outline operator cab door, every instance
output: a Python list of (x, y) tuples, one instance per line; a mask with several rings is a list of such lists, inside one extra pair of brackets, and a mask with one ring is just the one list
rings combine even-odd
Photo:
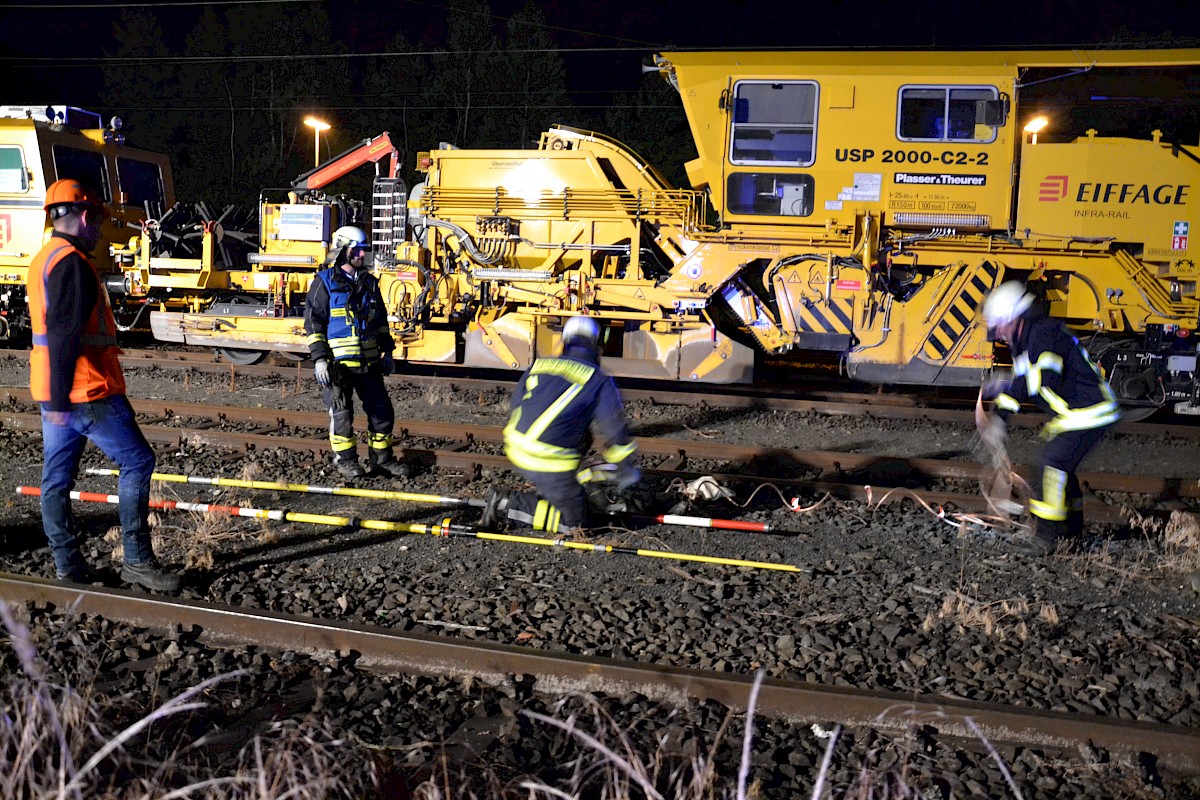
[(802, 170), (811, 167), (816, 161), (817, 115), (820, 96), (819, 85), (815, 80), (736, 80), (729, 91), (727, 141), (724, 164), (727, 170), (724, 181), (724, 211), (727, 215), (755, 218), (754, 221), (779, 223), (779, 217), (795, 219), (811, 216), (814, 206), (814, 179)]

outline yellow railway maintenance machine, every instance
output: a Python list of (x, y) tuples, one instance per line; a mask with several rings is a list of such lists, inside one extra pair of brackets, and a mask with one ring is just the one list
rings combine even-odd
[[(1031, 71), (1067, 80), (1095, 69), (1138, 72), (1153, 80), (1156, 68), (1200, 66), (1200, 50), (1011, 52), (681, 52), (656, 56), (654, 66), (680, 92), (698, 156), (685, 165), (691, 188), (674, 188), (650, 165), (619, 143), (602, 135), (558, 126), (545, 133), (537, 150), (460, 150), (447, 146), (418, 156), (426, 179), (407, 196), (407, 219), (396, 213), (402, 186), (375, 193), (376, 266), (391, 314), (399, 359), (519, 369), (553, 347), (566, 317), (591, 314), (609, 331), (605, 364), (613, 373), (712, 382), (750, 381), (758, 353), (839, 362), (849, 376), (866, 382), (936, 386), (977, 386), (997, 357), (978, 316), (984, 295), (1005, 278), (1030, 278), (1057, 315), (1089, 343), (1124, 400), (1200, 411), (1196, 396), (1197, 246), (1189, 236), (1200, 207), (1200, 146), (1165, 142), (1154, 130), (1137, 139), (1106, 137), (1097, 129), (1071, 141), (1037, 141), (1023, 130), (1040, 109), (1021, 105), (1022, 82)], [(209, 341), (195, 326), (245, 334), (247, 348), (301, 347), (297, 320), (175, 315), (154, 328), (172, 327), (189, 343)]]
[(101, 226), (101, 239), (94, 251), (94, 263), (108, 285), (119, 322), (132, 323), (143, 305), (122, 302), (128, 294), (127, 278), (111, 254), (110, 245), (129, 238), (129, 227), (140, 228), (150, 208), (160, 212), (174, 204), (174, 190), (168, 157), (125, 146), (119, 117), (105, 125), (98, 114), (67, 106), (0, 106), (0, 341), (26, 342), (30, 332), (25, 286), (27, 268), (51, 231), (43, 206), (47, 187), (58, 179), (75, 178), (101, 192), (109, 213)]

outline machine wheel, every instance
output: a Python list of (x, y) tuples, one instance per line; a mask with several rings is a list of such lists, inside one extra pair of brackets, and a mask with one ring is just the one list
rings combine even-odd
[(310, 357), (307, 353), (299, 353), (281, 350), (274, 350), (273, 353), (284, 360), (295, 363), (299, 363), (304, 361)]
[(235, 348), (217, 348), (218, 353), (226, 360), (233, 364), (242, 365), (252, 365), (257, 364), (264, 360), (268, 354), (267, 351)]

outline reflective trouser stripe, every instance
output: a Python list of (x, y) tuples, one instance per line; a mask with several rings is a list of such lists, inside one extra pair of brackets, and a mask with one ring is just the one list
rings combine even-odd
[(1030, 512), (1038, 518), (1053, 521), (1064, 521), (1067, 517), (1067, 510), (1065, 490), (1068, 475), (1065, 471), (1052, 467), (1046, 466), (1043, 471), (1041, 489), (1041, 499), (1031, 499), (1029, 505)]
[(517, 508), (509, 507), (504, 514), (511, 521), (525, 525), (535, 530), (540, 530), (552, 533), (560, 532), (561, 526), (561, 512), (549, 502), (543, 499), (538, 499), (533, 513)]
[(346, 437), (331, 433), (329, 438), (332, 448), (335, 453), (340, 453), (345, 451), (354, 449), (356, 445), (354, 437)]
[(541, 530), (549, 532), (558, 532), (561, 518), (560, 512), (547, 501), (543, 499), (538, 501), (532, 520), (530, 521), (531, 527), (535, 530)]
[(376, 450), (389, 450), (393, 443), (391, 434), (385, 433), (377, 433), (373, 432), (369, 434), (369, 448)]

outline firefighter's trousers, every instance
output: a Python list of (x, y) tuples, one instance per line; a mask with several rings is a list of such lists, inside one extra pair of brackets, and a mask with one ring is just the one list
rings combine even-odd
[(586, 490), (579, 482), (575, 471), (557, 472), (533, 472), (521, 469), (520, 474), (537, 488), (537, 494), (516, 491), (510, 496), (506, 515), (511, 522), (553, 533), (566, 531), (575, 528), (589, 528), (592, 521)]
[(357, 394), (367, 416), (371, 464), (387, 462), (392, 453), (392, 434), (394, 423), (394, 411), (384, 383), (382, 372), (376, 365), (365, 372), (355, 372), (335, 363), (331, 375), (331, 386), (323, 388), (323, 399), (330, 413), (330, 442), (337, 461), (354, 461), (357, 457), (353, 423), (353, 395)]
[(1083, 458), (1100, 442), (1108, 427), (1082, 431), (1064, 431), (1046, 443), (1041, 455), (1040, 474), (1031, 487), (1033, 494), (1030, 503), (1030, 511), (1037, 519), (1037, 536), (1050, 544), (1062, 538), (1079, 538), (1083, 533), (1083, 496), (1076, 472)]

